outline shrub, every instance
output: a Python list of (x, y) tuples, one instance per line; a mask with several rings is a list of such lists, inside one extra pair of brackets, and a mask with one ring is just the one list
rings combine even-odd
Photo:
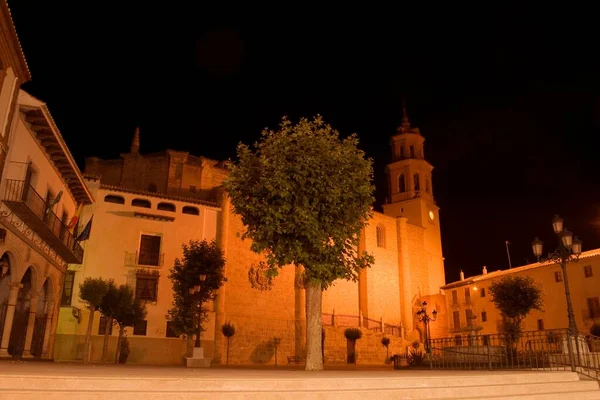
[(407, 358), (407, 362), (409, 366), (419, 366), (423, 364), (424, 363), (425, 357), (424, 353), (420, 350), (413, 350), (408, 353)]
[(387, 337), (383, 337), (381, 340), (382, 345), (386, 347), (388, 347), (390, 343), (390, 339)]
[(229, 338), (235, 335), (235, 326), (229, 322), (225, 322), (222, 326), (222, 332), (225, 337)]
[(362, 333), (360, 329), (356, 328), (347, 328), (344, 332), (345, 337), (349, 340), (354, 341), (355, 341), (362, 338)]
[(411, 345), (415, 350), (419, 349), (420, 345), (420, 341), (418, 340), (414, 340), (411, 344)]

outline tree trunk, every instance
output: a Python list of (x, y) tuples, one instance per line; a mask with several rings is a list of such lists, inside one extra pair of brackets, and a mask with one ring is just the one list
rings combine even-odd
[(83, 359), (83, 363), (87, 363), (89, 362), (90, 352), (90, 344), (92, 329), (93, 322), (95, 311), (96, 310), (90, 310), (90, 317), (89, 315), (88, 325), (86, 333), (85, 340)]
[(124, 333), (125, 326), (123, 326), (119, 325), (119, 333), (115, 355), (115, 359), (114, 361), (115, 363), (119, 363), (120, 349), (122, 340)]
[(322, 345), (321, 339), (322, 333), (322, 291), (320, 282), (310, 282), (306, 287), (306, 336), (307, 350), (305, 371), (318, 371), (323, 370)]
[(111, 316), (112, 317), (107, 317), (106, 326), (105, 324), (104, 340), (102, 354), (101, 358), (101, 362), (104, 363), (107, 361), (108, 355), (109, 334), (112, 326), (113, 321), (113, 317)]

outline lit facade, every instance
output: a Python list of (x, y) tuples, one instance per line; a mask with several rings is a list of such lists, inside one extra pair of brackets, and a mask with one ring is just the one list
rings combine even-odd
[[(127, 329), (131, 352), (128, 362), (151, 363), (181, 363), (186, 351), (186, 340), (172, 337), (165, 316), (172, 303), (171, 285), (168, 274), (175, 258), (182, 256), (181, 245), (192, 239), (215, 239), (225, 254), (227, 283), (220, 289), (201, 337), (205, 355), (212, 358), (214, 363), (224, 362), (225, 342), (219, 328), (228, 320), (236, 326), (236, 334), (231, 340), (230, 363), (243, 364), (274, 363), (272, 339), (278, 337), (280, 357), (303, 354), (305, 343), (305, 300), (304, 289), (298, 279), (301, 269), (286, 266), (270, 285), (257, 265), (264, 259), (250, 250), (250, 243), (239, 238), (244, 228), (239, 217), (233, 214), (228, 198), (222, 191), (221, 184), (227, 175), (228, 164), (172, 150), (151, 154), (140, 154), (140, 131), (136, 130), (129, 151), (113, 161), (91, 157), (86, 160), (86, 178), (96, 202), (84, 210), (83, 223), (94, 215), (90, 238), (85, 243), (85, 260), (69, 276), (71, 292), (65, 294), (57, 336), (56, 359), (81, 359), (88, 313), (77, 300), (77, 287), (87, 277), (113, 278), (117, 284), (129, 283), (139, 296), (141, 285), (147, 285), (136, 275), (139, 269), (157, 274), (157, 297), (147, 300), (148, 317), (143, 326)], [(406, 119), (392, 140), (393, 162), (389, 165), (390, 197), (382, 213), (376, 212), (361, 236), (360, 247), (374, 255), (376, 264), (361, 274), (359, 282), (337, 281), (323, 295), (323, 319), (326, 325), (325, 360), (337, 359), (337, 353), (345, 352), (344, 325), (362, 326), (368, 334), (362, 343), (373, 342), (373, 355), (363, 355), (362, 360), (382, 360), (386, 350), (380, 345), (381, 329), (396, 337), (390, 350), (401, 351), (407, 340), (423, 338), (422, 329), (415, 316), (425, 298), (443, 315), (446, 303), (438, 291), (444, 280), (438, 209), (433, 198), (431, 167), (424, 158), (423, 137)], [(103, 321), (96, 317), (92, 331), (92, 360), (100, 358)], [(158, 254), (158, 262), (139, 261), (147, 242), (152, 242), (145, 236), (152, 236), (156, 247), (148, 253)], [(399, 170), (407, 176), (404, 188), (397, 185)], [(110, 350), (115, 351), (117, 329), (112, 332)], [(187, 206), (199, 211), (196, 216), (182, 212)], [(433, 328), (445, 330), (444, 322)]]
[[(527, 331), (564, 328), (568, 327), (567, 309), (562, 272), (559, 264), (545, 263), (532, 263), (524, 266), (490, 272), (484, 267), (483, 274), (463, 279), (443, 286), (447, 302), (449, 335), (465, 334), (475, 331), (480, 335), (497, 334), (502, 320), (501, 315), (492, 302), (489, 287), (491, 283), (509, 275), (528, 276), (541, 286), (543, 293), (543, 311), (534, 310), (525, 318), (523, 328)], [(600, 249), (582, 252), (578, 261), (567, 263), (567, 270), (576, 324), (580, 332), (587, 333), (594, 323), (600, 323)]]

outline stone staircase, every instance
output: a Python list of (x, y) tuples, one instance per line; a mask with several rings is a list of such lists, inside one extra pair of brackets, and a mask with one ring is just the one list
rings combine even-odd
[(294, 399), (376, 400), (406, 399), (522, 399), (566, 399), (600, 399), (600, 389), (597, 381), (581, 380), (576, 373), (568, 372), (437, 371), (334, 371), (316, 372), (270, 370), (258, 371), (230, 370), (198, 369), (196, 374), (161, 376), (158, 368), (146, 375), (127, 375), (127, 369), (121, 370), (124, 376), (67, 375), (47, 375), (17, 374), (0, 370), (0, 399), (39, 400), (59, 400), (70, 399), (93, 400), (110, 399), (114, 400), (203, 399), (245, 400)]

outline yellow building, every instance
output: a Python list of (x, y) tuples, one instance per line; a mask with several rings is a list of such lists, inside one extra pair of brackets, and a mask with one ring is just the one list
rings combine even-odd
[[(304, 290), (297, 277), (301, 270), (286, 266), (270, 285), (258, 265), (264, 259), (251, 251), (249, 241), (241, 241), (239, 235), (244, 229), (240, 218), (232, 213), (228, 198), (222, 191), (221, 184), (227, 174), (228, 164), (172, 150), (151, 154), (140, 154), (140, 133), (137, 129), (128, 152), (113, 160), (104, 160), (94, 157), (86, 159), (85, 175), (96, 202), (84, 209), (82, 224), (94, 217), (91, 234), (85, 243), (85, 262), (68, 273), (56, 342), (56, 359), (81, 359), (88, 313), (78, 301), (77, 287), (87, 277), (113, 278), (117, 284), (129, 283), (146, 302), (149, 316), (142, 326), (128, 329), (131, 351), (129, 362), (148, 363), (180, 363), (186, 352), (185, 340), (173, 336), (165, 316), (172, 303), (171, 283), (168, 274), (175, 258), (182, 256), (181, 245), (192, 239), (215, 239), (225, 253), (227, 283), (220, 289), (201, 339), (205, 355), (217, 363), (224, 362), (225, 341), (219, 329), (226, 320), (236, 325), (236, 334), (231, 341), (230, 363), (245, 364), (274, 363), (273, 338), (278, 337), (280, 357), (304, 355), (305, 301)], [(435, 204), (431, 182), (431, 165), (424, 159), (423, 138), (406, 117), (392, 139), (393, 161), (388, 167), (390, 201), (384, 205), (384, 213), (376, 212), (362, 236), (360, 246), (375, 256), (375, 265), (361, 274), (359, 282), (338, 281), (324, 293), (325, 357), (329, 362), (342, 360), (345, 349), (344, 326), (362, 326), (365, 330), (361, 362), (384, 362), (385, 349), (380, 344), (382, 330), (394, 337), (390, 350), (398, 352), (406, 345), (405, 338), (423, 338), (415, 316), (423, 299), (429, 299), (441, 312), (446, 308), (438, 287), (444, 284), (444, 274), (438, 208)], [(92, 360), (99, 360), (104, 319), (96, 318), (93, 327)], [(116, 328), (112, 334), (110, 352), (114, 351)], [(145, 298), (149, 283), (152, 296)]]
[[(465, 278), (461, 272), (461, 280), (442, 286), (447, 300), (449, 335), (455, 335), (477, 329), (479, 335), (496, 334), (502, 317), (492, 302), (489, 287), (491, 283), (508, 275), (528, 276), (541, 286), (543, 293), (544, 311), (533, 310), (525, 319), (523, 329), (527, 331), (564, 328), (568, 327), (567, 309), (561, 265), (548, 263), (535, 263), (506, 270), (489, 271), (484, 267), (481, 275)], [(583, 252), (578, 261), (567, 264), (567, 270), (574, 313), (579, 332), (589, 333), (589, 328), (596, 322), (600, 322), (600, 249)]]

